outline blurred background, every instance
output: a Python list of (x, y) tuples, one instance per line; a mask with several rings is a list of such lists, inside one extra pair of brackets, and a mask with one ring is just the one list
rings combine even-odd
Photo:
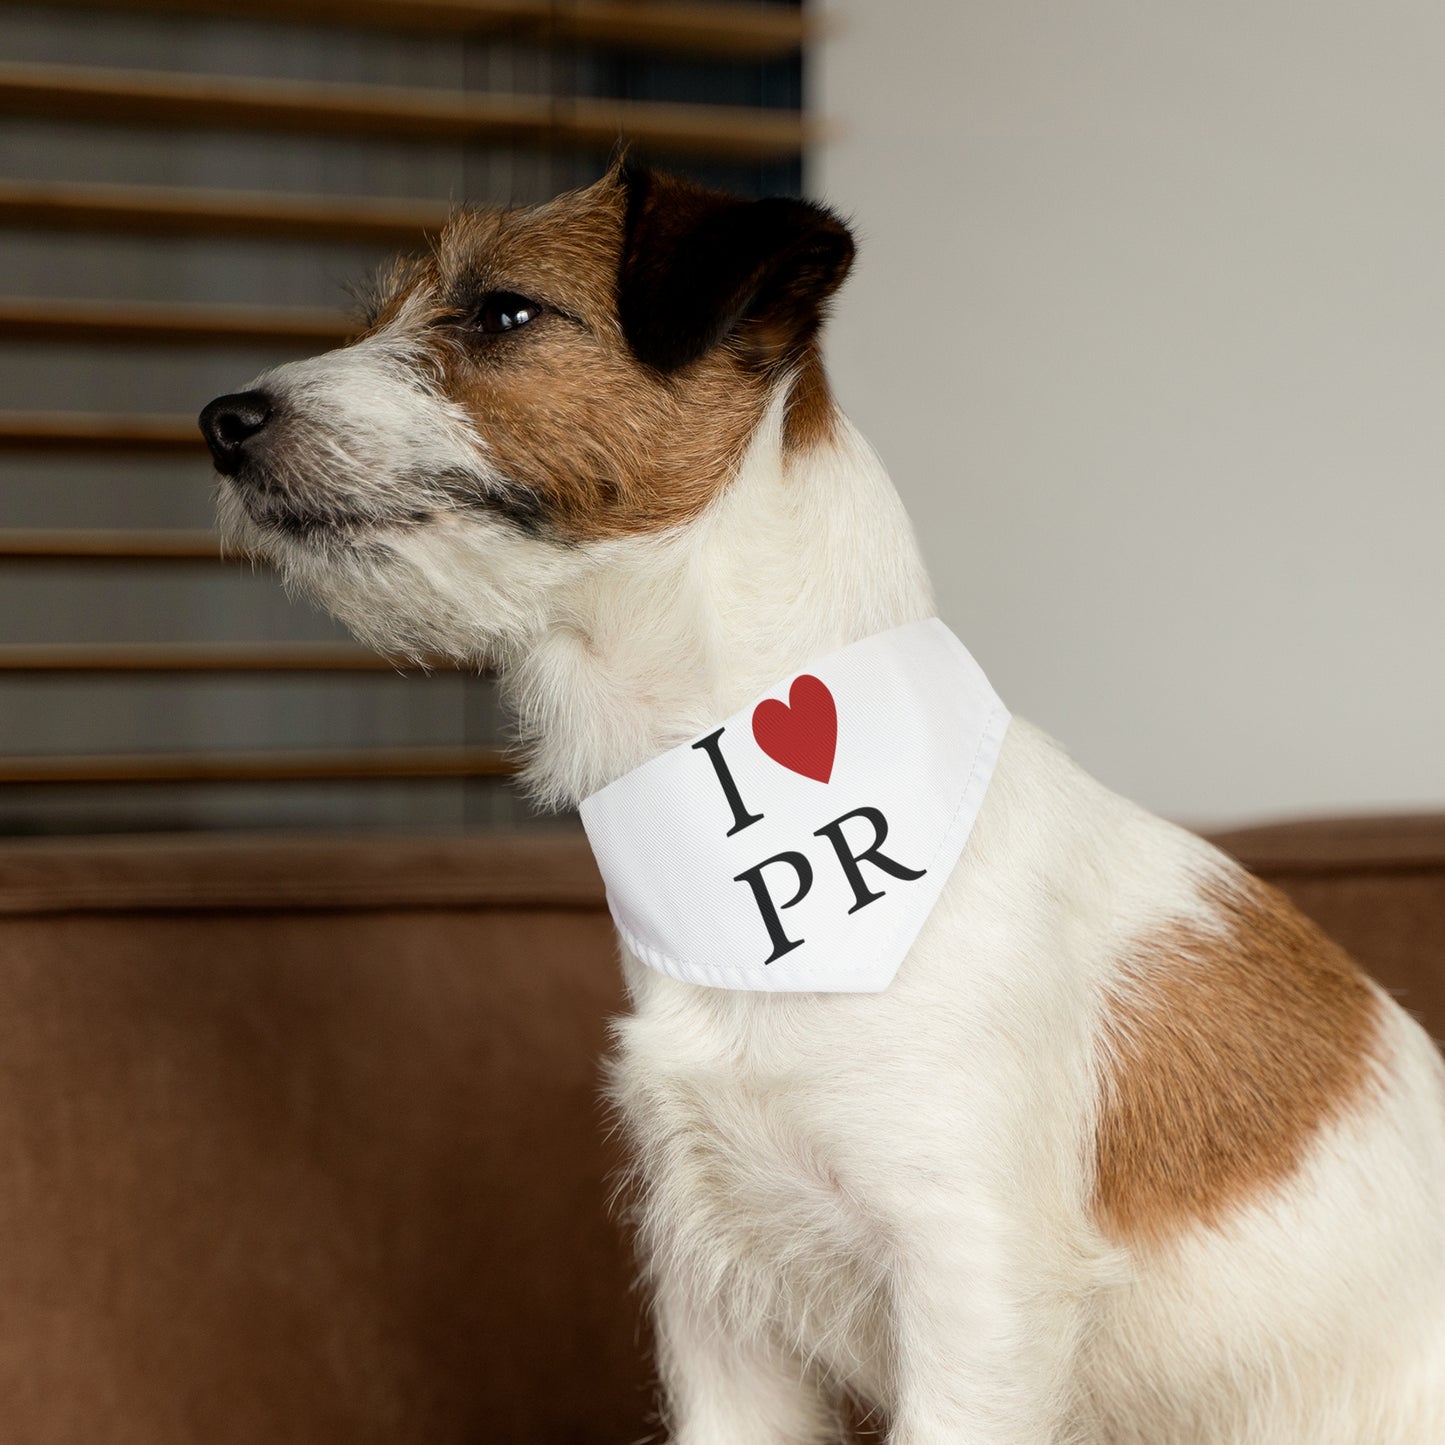
[(455, 203), (527, 204), (597, 178), (620, 134), (636, 135), (639, 150), (708, 182), (756, 195), (800, 190), (806, 141), (801, 102), (804, 26), (796, 5), (556, 4), (548, 0), (402, 0), (343, 6), (332, 0), (96, 0), (92, 3), (0, 4), (0, 834), (293, 826), (466, 828), (533, 821), (513, 789), (491, 682), (455, 674), (401, 676), (304, 603), (289, 602), (272, 576), (217, 559), (209, 469), (194, 418), (201, 405), (280, 361), (337, 345), (358, 315), (349, 292), (396, 251), (422, 247)]
[(1444, 567), (1445, 191), (1438, 72), (1445, 18), (1429, 6), (1018, 4), (747, 3), (255, 0), (0, 4), (0, 833), (291, 826), (471, 828), (536, 822), (505, 779), (504, 726), (485, 678), (397, 675), (264, 575), (214, 557), (209, 473), (192, 418), (202, 403), (279, 361), (332, 345), (352, 323), (349, 288), (436, 227), (453, 202), (526, 203), (594, 178), (624, 130), (651, 159), (746, 193), (809, 192), (849, 214), (864, 244), (831, 328), (830, 361), (840, 399), (883, 453), (922, 533), (945, 615), (1019, 712), (1041, 722), (1106, 782), (1166, 815), (1203, 826), (1298, 814), (1425, 809), (1445, 804)]

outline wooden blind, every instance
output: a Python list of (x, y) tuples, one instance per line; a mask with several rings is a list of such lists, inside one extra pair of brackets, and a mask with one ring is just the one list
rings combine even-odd
[(241, 559), (223, 560), (209, 526), (209, 470), (194, 417), (209, 396), (238, 388), (266, 365), (340, 344), (354, 324), (340, 283), (437, 231), (454, 201), (525, 202), (592, 178), (621, 134), (649, 155), (744, 191), (797, 190), (801, 155), (817, 134), (800, 107), (800, 56), (810, 30), (799, 5), (678, 0), (53, 0), (41, 8), (0, 3), (0, 130), (15, 161), (0, 178), (0, 243), (6, 262), (0, 313), (0, 622), (0, 832), (307, 823), (465, 825), (525, 821), (525, 806), (496, 786), (511, 771), (488, 679), (399, 667), (360, 648)]

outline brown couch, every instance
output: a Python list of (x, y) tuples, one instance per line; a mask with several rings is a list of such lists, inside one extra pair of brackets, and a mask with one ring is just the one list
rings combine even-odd
[[(644, 1335), (624, 1245), (603, 1209), (612, 1157), (597, 1096), (598, 1062), (621, 990), (599, 885), (580, 836), (442, 839), (163, 838), (0, 842), (0, 1438), (26, 1445), (411, 1445), (625, 1445), (655, 1428)], [(1293, 895), (1440, 1034), (1445, 1031), (1445, 817), (1313, 822), (1233, 833), (1220, 841)]]

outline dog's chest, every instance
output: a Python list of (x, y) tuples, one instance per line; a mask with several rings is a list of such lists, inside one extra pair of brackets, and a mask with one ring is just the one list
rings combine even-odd
[(730, 1008), (706, 997), (695, 1011), (673, 999), (665, 1009), (643, 1008), (619, 1027), (620, 1048), (614, 1067), (615, 1097), (625, 1116), (639, 1169), (645, 1247), (655, 1259), (661, 1253), (718, 1306), (754, 1332), (772, 1333), (853, 1380), (877, 1378), (883, 1323), (885, 1245), (869, 1216), (864, 1182), (856, 1177), (839, 1142), (848, 1136), (846, 1098), (824, 1077), (777, 1049), (754, 1017), (741, 1033)]

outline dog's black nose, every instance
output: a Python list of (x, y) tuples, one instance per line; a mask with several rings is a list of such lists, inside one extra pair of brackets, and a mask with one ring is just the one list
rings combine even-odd
[(199, 424), (215, 463), (216, 469), (224, 475), (233, 475), (241, 469), (246, 442), (265, 427), (272, 413), (273, 406), (271, 397), (263, 391), (249, 391), (241, 393), (225, 395), (210, 402), (200, 413)]

